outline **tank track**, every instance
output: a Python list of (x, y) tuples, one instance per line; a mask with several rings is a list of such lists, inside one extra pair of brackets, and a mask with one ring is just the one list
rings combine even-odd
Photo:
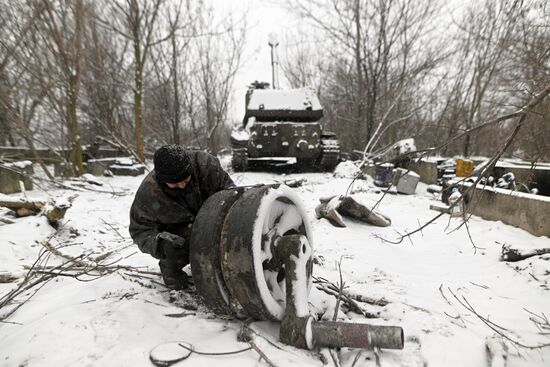
[(237, 172), (242, 172), (247, 170), (248, 168), (248, 152), (247, 148), (234, 148), (232, 151), (233, 157), (232, 155), (232, 160), (231, 164), (234, 171)]
[(336, 167), (339, 162), (340, 147), (336, 138), (334, 137), (321, 138), (321, 156), (319, 161), (319, 165), (323, 170), (328, 171), (332, 171)]

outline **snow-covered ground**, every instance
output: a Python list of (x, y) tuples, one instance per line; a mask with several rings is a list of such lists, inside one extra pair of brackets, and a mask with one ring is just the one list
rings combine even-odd
[[(383, 350), (379, 352), (380, 366), (488, 366), (486, 343), (507, 348), (507, 366), (549, 366), (550, 347), (531, 349), (519, 347), (500, 337), (477, 317), (474, 312), (494, 323), (497, 331), (528, 346), (550, 343), (550, 330), (537, 328), (535, 315), (550, 314), (550, 255), (543, 255), (512, 264), (499, 261), (501, 246), (505, 244), (536, 248), (550, 247), (548, 237), (535, 237), (520, 229), (474, 217), (469, 222), (469, 235), (465, 226), (458, 227), (461, 219), (444, 217), (397, 245), (380, 239), (396, 239), (401, 234), (415, 229), (438, 214), (428, 208), (438, 200), (420, 183), (415, 195), (386, 195), (379, 207), (380, 211), (391, 218), (392, 225), (383, 229), (344, 218), (348, 228), (336, 228), (324, 219), (316, 219), (314, 210), (322, 196), (344, 195), (351, 181), (344, 173), (337, 178), (321, 173), (283, 175), (253, 172), (230, 174), (238, 185), (275, 182), (295, 178), (306, 178), (304, 185), (295, 189), (302, 200), (312, 225), (317, 263), (313, 274), (337, 283), (339, 259), (348, 294), (388, 300), (384, 307), (359, 302), (364, 309), (379, 318), (367, 319), (351, 312), (339, 314), (342, 319), (404, 327), (405, 348), (399, 351)], [(14, 224), (0, 225), (0, 274), (23, 275), (45, 249), (45, 242), (59, 251), (58, 255), (46, 251), (40, 266), (56, 266), (84, 254), (79, 260), (91, 265), (95, 261), (119, 270), (96, 277), (97, 268), (77, 277), (58, 276), (18, 296), (15, 303), (0, 309), (0, 318), (21, 302), (25, 303), (0, 324), (0, 366), (150, 366), (149, 355), (155, 347), (171, 342), (190, 343), (197, 351), (226, 352), (250, 347), (248, 343), (238, 341), (242, 321), (217, 318), (195, 302), (195, 296), (182, 292), (169, 292), (162, 286), (160, 276), (146, 272), (159, 272), (156, 260), (139, 252), (128, 235), (128, 212), (135, 191), (143, 179), (128, 177), (98, 178), (104, 185), (91, 191), (80, 191), (58, 231), (54, 230), (42, 215), (16, 219)], [(327, 351), (303, 351), (278, 342), (278, 323), (252, 322), (254, 344), (277, 366), (317, 366), (334, 364)], [(176, 366), (254, 366), (266, 364), (253, 349), (233, 355), (217, 356), (191, 355)], [(331, 319), (337, 299), (313, 288), (310, 297), (311, 310)], [(383, 195), (372, 186), (370, 180), (355, 181), (353, 198), (371, 206)], [(359, 350), (343, 348), (339, 353), (342, 366), (352, 366)], [(363, 351), (356, 360), (355, 366), (375, 366), (375, 356), (372, 351)], [(54, 197), (64, 194), (59, 189), (46, 192), (27, 192), (30, 197)], [(0, 284), (0, 297), (18, 286), (16, 282)], [(480, 249), (475, 252), (469, 236)], [(474, 309), (468, 311), (461, 303)]]

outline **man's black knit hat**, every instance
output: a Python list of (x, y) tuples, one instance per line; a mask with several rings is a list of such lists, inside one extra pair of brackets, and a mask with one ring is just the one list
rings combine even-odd
[(180, 145), (174, 144), (170, 144), (159, 147), (154, 155), (154, 167), (157, 181), (168, 183), (176, 183), (181, 181), (190, 176), (192, 172), (192, 168), (190, 160), (184, 149)]

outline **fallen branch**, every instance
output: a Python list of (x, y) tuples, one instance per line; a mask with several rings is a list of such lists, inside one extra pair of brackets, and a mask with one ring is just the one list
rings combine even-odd
[(545, 254), (550, 253), (550, 248), (532, 249), (527, 250), (515, 248), (512, 248), (512, 245), (504, 244), (501, 251), (501, 261), (514, 262), (520, 261), (531, 257)]
[(275, 365), (266, 355), (254, 342), (250, 341), (249, 340), (249, 344), (253, 350), (257, 352), (260, 356), (260, 358), (264, 360), (268, 366), (272, 367), (276, 367)]
[(329, 352), (332, 359), (335, 367), (341, 367), (341, 363), (338, 351), (334, 348), (329, 348)]
[[(15, 299), (30, 290), (38, 286), (29, 296), (7, 312), (0, 316), (0, 322), (2, 322), (12, 315), (41, 289), (49, 281), (59, 276), (70, 277), (80, 281), (92, 281), (107, 275), (121, 270), (134, 273), (160, 276), (160, 273), (146, 271), (126, 265), (114, 265), (118, 260), (105, 265), (104, 261), (113, 253), (110, 252), (94, 257), (90, 254), (82, 254), (74, 257), (64, 254), (56, 248), (47, 240), (39, 242), (45, 248), (40, 251), (38, 258), (31, 266), (23, 267), (28, 271), (18, 286), (0, 298), (0, 309), (6, 307), (15, 303)], [(56, 266), (50, 266), (46, 264), (52, 254), (67, 260)]]
[(340, 287), (329, 281), (325, 279), (317, 277), (313, 277), (315, 283), (317, 288), (321, 291), (337, 298), (340, 297), (342, 302), (349, 310), (361, 315), (367, 318), (377, 318), (378, 316), (374, 314), (370, 313), (362, 308), (357, 303), (353, 298), (354, 296), (345, 291), (343, 288), (341, 293), (340, 291)]
[[(29, 212), (33, 214), (37, 214), (43, 209), (46, 204), (44, 201), (36, 200), (32, 200), (21, 198), (14, 198), (2, 195), (0, 201), (0, 207), (5, 207), (16, 212), (17, 215), (27, 213)], [(25, 216), (24, 214), (20, 216)], [(26, 215), (32, 215), (28, 214)]]
[(341, 257), (338, 263), (339, 274), (340, 280), (338, 286), (338, 291), (337, 300), (333, 316), (332, 321), (336, 321), (339, 309), (343, 291), (345, 286), (345, 282), (343, 280), (342, 271), (341, 267), (342, 257)]
[(508, 354), (508, 348), (506, 345), (499, 337), (494, 336), (486, 339), (486, 349), (488, 354), (488, 358), (490, 367), (505, 367), (506, 365)]
[[(0, 205), (16, 212), (16, 216), (20, 217), (32, 215), (36, 215), (42, 213), (46, 216), (50, 224), (55, 225), (62, 219), (63, 219), (66, 212), (71, 206), (73, 201), (79, 195), (72, 195), (67, 197), (63, 196), (56, 199), (49, 199), (47, 203), (41, 200), (32, 200), (25, 198), (13, 198), (3, 195), (1, 196)], [(2, 220), (2, 222), (9, 222)]]

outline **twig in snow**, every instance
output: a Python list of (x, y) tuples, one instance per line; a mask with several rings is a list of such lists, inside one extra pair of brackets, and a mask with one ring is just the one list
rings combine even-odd
[(442, 289), (442, 284), (440, 284), (439, 291), (442, 296), (449, 305), (453, 306), (452, 304), (445, 295)]
[(422, 235), (423, 237), (424, 235), (422, 230), (422, 226), (419, 219), (417, 219), (418, 227), (419, 225), (420, 232)]
[(495, 336), (490, 338), (486, 338), (486, 349), (488, 354), (488, 358), (490, 363), (490, 367), (505, 367), (508, 355), (508, 348), (506, 344), (501, 340)]
[(444, 215), (446, 213), (439, 213), (439, 214), (435, 216), (430, 220), (415, 230), (401, 234), (400, 233), (400, 238), (394, 241), (390, 240), (387, 239), (378, 234), (373, 235), (376, 236), (374, 237), (381, 239), (382, 241), (394, 244), (400, 244), (405, 238), (409, 238), (416, 233), (420, 232), (429, 225), (433, 223), (438, 219)]
[(542, 335), (550, 335), (550, 322), (546, 315), (543, 313), (539, 315), (525, 308), (524, 309), (524, 310), (533, 316), (529, 318), (533, 323), (534, 323), (539, 330)]
[(259, 333), (251, 327), (251, 323), (255, 320), (249, 319), (241, 324), (241, 329), (238, 336), (238, 340), (243, 342), (247, 342), (251, 340), (252, 340), (252, 334), (253, 334), (263, 339), (268, 343), (275, 348), (279, 350), (285, 350), (268, 338), (263, 335)]
[(336, 321), (339, 309), (343, 291), (345, 285), (343, 281), (341, 265), (342, 260), (341, 256), (340, 259), (338, 263), (339, 274), (340, 280), (338, 286), (338, 294), (332, 321)]
[(333, 348), (330, 348), (329, 351), (331, 357), (333, 361), (335, 367), (341, 367), (341, 363), (339, 355), (337, 350)]
[[(50, 253), (46, 251), (41, 251), (37, 259), (32, 265), (22, 281), (17, 287), (0, 298), (0, 309), (9, 305), (12, 304), (16, 297), (38, 285), (41, 286), (35, 291), (25, 300), (21, 302), (15, 307), (7, 313), (1, 316), (0, 317), (0, 321), (6, 320), (9, 317), (18, 309), (37, 293), (45, 284), (56, 276), (55, 274), (44, 274), (31, 283), (31, 279), (37, 274), (36, 270), (43, 261), (47, 261), (49, 257)], [(71, 263), (78, 260), (78, 258), (74, 258), (63, 263), (53, 268), (53, 270), (61, 269)]]
[(471, 284), (475, 286), (479, 287), (483, 289), (488, 289), (489, 287), (485, 285), (481, 285), (470, 281), (470, 285)]
[[(474, 250), (474, 254), (476, 254), (478, 249), (482, 250), (485, 249), (478, 246), (475, 245), (473, 238), (471, 234), (470, 229), (468, 224), (468, 220), (465, 216), (465, 214), (463, 214), (463, 219), (461, 225), (463, 224), (465, 227), (471, 244)], [(460, 228), (460, 227), (461, 226), (457, 227)]]
[(273, 367), (277, 367), (254, 342), (250, 341), (248, 342), (252, 349), (253, 349), (260, 355), (260, 359), (262, 359), (266, 362), (268, 366)]
[(459, 326), (465, 328), (466, 324), (460, 313), (456, 309), (455, 305), (451, 302), (449, 300), (444, 293), (443, 289), (442, 288), (442, 283), (439, 288), (439, 291), (441, 295), (449, 306), (450, 306), (457, 312), (457, 316), (453, 316), (449, 314), (446, 312), (444, 312), (445, 315), (454, 320), (460, 321), (460, 324), (456, 324)]
[[(377, 318), (378, 316), (374, 314), (368, 312), (364, 310), (357, 304), (353, 298), (353, 295), (348, 295), (346, 291), (343, 290), (340, 297), (342, 302), (349, 310), (359, 314), (361, 314), (367, 318)], [(317, 289), (335, 297), (338, 297), (339, 291), (339, 287), (333, 283), (323, 278), (319, 277), (313, 277), (314, 281), (316, 284)], [(363, 302), (359, 298), (358, 301)]]
[(358, 362), (359, 358), (360, 357), (362, 352), (363, 352), (363, 350), (359, 350), (356, 354), (356, 355), (352, 363), (351, 367), (355, 367), (356, 363)]
[(18, 322), (8, 321), (0, 320), (0, 323), (4, 323), (16, 325), (23, 325), (23, 324)]
[(534, 345), (528, 345), (523, 343), (516, 339), (512, 338), (505, 333), (507, 329), (499, 325), (494, 323), (487, 318), (479, 314), (464, 296), (458, 297), (449, 287), (448, 289), (453, 296), (459, 303), (462, 306), (472, 313), (481, 321), (488, 327), (496, 333), (512, 343), (517, 346), (527, 349), (538, 349), (550, 346), (550, 343), (542, 343)]
[(102, 222), (112, 229), (121, 239), (126, 240), (127, 238), (121, 235), (121, 233), (113, 226), (102, 218), (101, 217)]
[(377, 367), (381, 367), (380, 356), (380, 354), (381, 352), (379, 347), (375, 346), (373, 349), (373, 351), (375, 358), (375, 362)]

